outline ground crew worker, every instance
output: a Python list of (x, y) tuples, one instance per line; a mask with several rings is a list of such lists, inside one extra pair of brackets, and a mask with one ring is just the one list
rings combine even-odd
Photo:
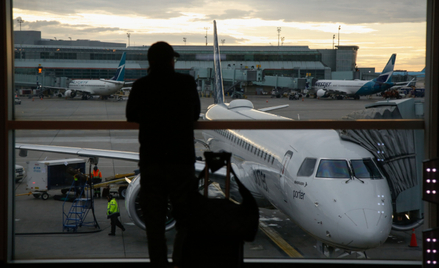
[(84, 183), (85, 179), (83, 175), (80, 171), (80, 169), (75, 170), (76, 174), (73, 176), (74, 180), (74, 185), (76, 196), (76, 197), (80, 197), (82, 190), (81, 184)]
[[(91, 175), (93, 185), (94, 184), (103, 182), (102, 181), (102, 175), (100, 171), (97, 166), (98, 165), (95, 165)], [(98, 188), (94, 188), (94, 197), (101, 197), (101, 190), (99, 186)]]
[(116, 226), (125, 231), (124, 227), (121, 223), (118, 218), (120, 215), (118, 205), (115, 199), (112, 195), (108, 195), (107, 198), (108, 202), (107, 209), (107, 218), (111, 219), (111, 231), (108, 235), (114, 236), (115, 234)]

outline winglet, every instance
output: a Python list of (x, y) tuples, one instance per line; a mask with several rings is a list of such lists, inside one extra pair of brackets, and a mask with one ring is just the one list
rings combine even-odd
[(214, 103), (217, 104), (223, 104), (225, 99), (224, 94), (224, 93), (221, 64), (220, 52), (218, 42), (217, 30), (216, 26), (216, 22), (215, 20), (213, 21), (214, 25), (214, 60), (215, 80), (215, 84), (213, 98), (214, 96)]
[(125, 69), (126, 52), (123, 52), (121, 59), (115, 74), (110, 80), (120, 81), (124, 81)]

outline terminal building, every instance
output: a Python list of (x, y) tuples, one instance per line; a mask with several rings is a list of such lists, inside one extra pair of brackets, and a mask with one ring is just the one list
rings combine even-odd
[[(333, 49), (311, 49), (307, 46), (228, 46), (222, 45), (220, 48), (225, 88), (244, 88), (247, 94), (258, 93), (276, 88), (291, 89), (301, 89), (318, 79), (362, 79), (363, 74), (374, 76), (375, 68), (364, 68), (358, 69), (356, 65), (358, 46), (337, 46)], [(124, 43), (105, 42), (89, 40), (75, 40), (41, 39), (41, 31), (14, 31), (15, 62), (15, 79), (17, 89), (25, 89), (35, 88), (39, 85), (67, 87), (69, 81), (76, 79), (108, 79), (112, 77), (123, 52), (127, 52), (126, 63), (125, 82), (133, 81), (146, 75), (148, 66), (147, 53), (149, 46), (128, 46)], [(175, 45), (173, 49), (181, 55), (175, 66), (176, 71), (193, 75), (197, 82), (200, 90), (210, 90), (213, 83), (213, 46), (205, 46)], [(38, 67), (43, 67), (43, 72), (39, 75), (37, 71)]]

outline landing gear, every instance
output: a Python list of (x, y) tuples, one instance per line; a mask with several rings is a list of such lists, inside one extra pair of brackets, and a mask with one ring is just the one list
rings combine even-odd
[(84, 100), (88, 100), (92, 98), (92, 96), (88, 94), (83, 94), (85, 95), (82, 95), (81, 99)]
[(317, 243), (316, 247), (320, 250), (322, 254), (329, 258), (336, 258), (340, 259), (345, 258), (351, 258), (353, 257), (357, 259), (367, 259), (367, 255), (365, 251), (364, 252), (356, 251), (345, 251), (341, 249), (333, 247), (324, 243), (318, 242)]

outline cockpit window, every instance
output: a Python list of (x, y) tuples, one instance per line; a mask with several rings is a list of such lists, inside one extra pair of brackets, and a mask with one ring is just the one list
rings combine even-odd
[(348, 179), (350, 178), (350, 174), (348, 165), (346, 161), (344, 160), (337, 160), (323, 159), (322, 161), (321, 159), (317, 172), (316, 177), (327, 178), (344, 178)]
[(297, 174), (297, 176), (303, 176), (308, 177), (312, 175), (314, 171), (317, 159), (311, 158), (305, 158), (301, 165)]
[(358, 178), (360, 178), (382, 179), (382, 178), (381, 174), (372, 159), (368, 158), (368, 159), (355, 160), (351, 160), (351, 164), (353, 171), (354, 176)]

